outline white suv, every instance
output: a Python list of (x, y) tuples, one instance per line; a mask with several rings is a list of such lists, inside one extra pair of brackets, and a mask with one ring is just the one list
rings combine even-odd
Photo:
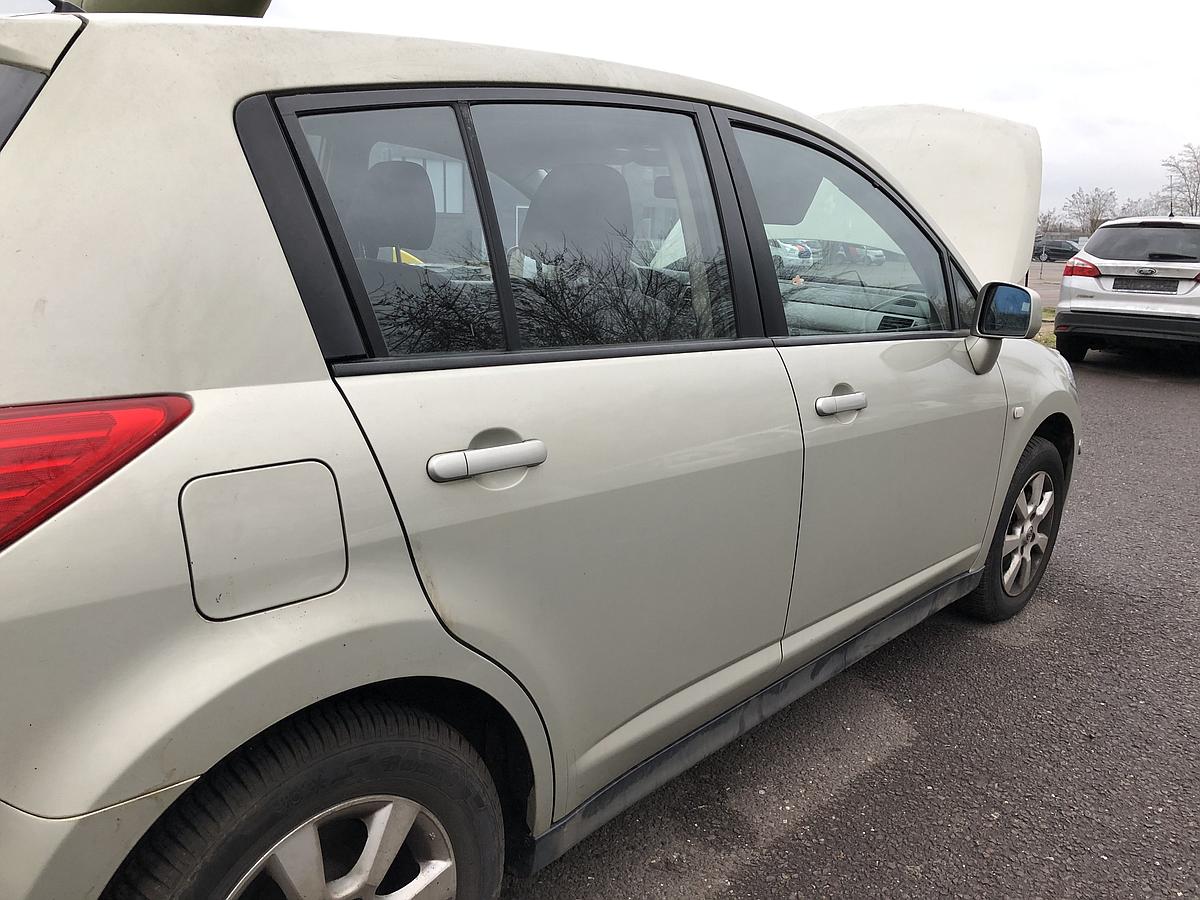
[(1103, 224), (1078, 254), (1065, 265), (1055, 323), (1057, 349), (1071, 362), (1083, 361), (1089, 349), (1132, 347), (1174, 347), (1194, 352), (1200, 349), (1200, 217), (1152, 217), (1118, 219)]
[[(1041, 321), (1037, 296), (1013, 284), (981, 284), (953, 244), (868, 156), (813, 119), (726, 88), (623, 66), (529, 52), (191, 18), (54, 14), (0, 20), (0, 524), (0, 896), (8, 900), (496, 897), (504, 864), (526, 873), (546, 864), (639, 798), (905, 629), (953, 602), (989, 621), (1015, 615), (1033, 595), (1054, 548), (1081, 429), (1074, 385), (1062, 358), (1027, 339)], [(786, 279), (774, 271), (769, 233), (886, 249), (886, 265)], [(1031, 235), (1018, 228), (979, 245), (1007, 243), (1022, 266)]]

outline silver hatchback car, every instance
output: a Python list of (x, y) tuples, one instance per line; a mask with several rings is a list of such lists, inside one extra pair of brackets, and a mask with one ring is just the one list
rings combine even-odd
[[(0, 20), (0, 298), (0, 749), (0, 898), (221, 900), (496, 897), (504, 865), (525, 873), (547, 864), (643, 795), (950, 602), (993, 622), (1016, 614), (1032, 597), (1053, 550), (1081, 434), (1070, 367), (1034, 341), (1041, 303), (1021, 286), (981, 282), (938, 225), (866, 155), (825, 125), (753, 96), (660, 73), (558, 56), (381, 36), (324, 33), (187, 17), (54, 14)], [(828, 261), (809, 278), (780, 277), (769, 244), (790, 235), (880, 249), (870, 269)], [(1030, 234), (1008, 235), (1022, 262)]]
[(1055, 321), (1056, 347), (1071, 362), (1082, 362), (1089, 349), (1136, 347), (1172, 347), (1195, 352), (1200, 349), (1200, 217), (1170, 217), (1124, 218), (1104, 223), (1088, 241), (1084, 249), (1065, 265)]

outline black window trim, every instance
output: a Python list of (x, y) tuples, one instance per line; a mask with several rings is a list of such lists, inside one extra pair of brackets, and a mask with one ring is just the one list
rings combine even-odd
[[(732, 179), (710, 106), (698, 101), (631, 92), (569, 88), (440, 85), (299, 91), (257, 96), (270, 99), (278, 114), (278, 126), (290, 141), (287, 163), (304, 184), (308, 210), (295, 198), (285, 200), (278, 189), (269, 193), (258, 171), (269, 163), (246, 150), (269, 207), (278, 206), (280, 220), (300, 216), (316, 221), (326, 243), (324, 255), (338, 270), (344, 312), (313, 308), (318, 302), (305, 301), (323, 349), (322, 330), (332, 322), (342, 331), (352, 321), (361, 335), (357, 353), (326, 354), (335, 375), (409, 371), (720, 350), (772, 345), (765, 338), (760, 302)], [(521, 103), (572, 104), (647, 109), (691, 116), (713, 194), (733, 295), (737, 337), (579, 347), (519, 349), (511, 289), (499, 241), (499, 225), (471, 115), (471, 105), (484, 103)], [(413, 106), (443, 106), (455, 109), (492, 262), (508, 349), (501, 350), (389, 356), (360, 280), (353, 276), (351, 251), (343, 231), (324, 224), (339, 221), (312, 154), (297, 151), (305, 145), (299, 121), (301, 115)], [(329, 282), (326, 276), (316, 286), (320, 306), (329, 306)], [(303, 298), (310, 296), (309, 282), (293, 263), (293, 273)], [(283, 244), (296, 238), (285, 225), (271, 215)], [(307, 251), (313, 253), (312, 228), (292, 228), (307, 233)], [(273, 155), (279, 166), (285, 162), (277, 147)], [(252, 96), (238, 106), (254, 107)], [(305, 255), (299, 248), (288, 259)]]
[[(946, 246), (899, 192), (863, 160), (814, 132), (786, 122), (728, 107), (712, 106), (718, 133), (724, 148), (741, 208), (744, 232), (750, 244), (750, 252), (757, 281), (765, 329), (777, 346), (783, 346), (945, 338), (962, 336), (964, 326), (960, 325), (952, 291), (950, 264), (956, 264)], [(756, 131), (796, 142), (828, 156), (865, 178), (898, 207), (930, 243), (939, 257), (951, 328), (945, 329), (908, 332), (882, 332), (853, 334), (789, 335), (782, 300), (765, 235), (759, 236), (762, 218), (751, 183), (736, 141), (735, 127)]]
[(954, 310), (955, 321), (957, 325), (955, 335), (969, 336), (976, 322), (963, 322), (959, 320), (959, 311), (953, 283), (956, 274), (971, 291), (976, 301), (976, 313), (978, 313), (978, 301), (981, 291), (982, 285), (975, 282), (973, 278), (967, 274), (967, 269), (959, 263), (959, 261), (951, 257), (949, 262), (951, 299)]

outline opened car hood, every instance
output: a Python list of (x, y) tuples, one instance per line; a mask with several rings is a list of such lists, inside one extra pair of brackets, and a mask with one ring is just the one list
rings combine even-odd
[(858, 144), (879, 161), (898, 188), (927, 212), (980, 282), (999, 280), (1021, 283), (1027, 273), (1040, 201), (1041, 173), (1041, 147), (1037, 130), (1030, 126), (982, 114), (932, 106), (913, 105), (848, 109), (824, 114), (817, 118)]

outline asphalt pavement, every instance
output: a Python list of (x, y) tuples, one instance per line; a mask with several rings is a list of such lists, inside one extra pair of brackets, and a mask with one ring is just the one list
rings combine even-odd
[(946, 610), (864, 660), (629, 810), (532, 879), (507, 881), (504, 900), (567, 900), (571, 898), (1046, 897), (1200, 897), (1200, 373), (1200, 363), (1094, 353), (1076, 369), (1086, 423), (1085, 444), (1053, 559), (1034, 602), (1013, 621), (989, 627)]

